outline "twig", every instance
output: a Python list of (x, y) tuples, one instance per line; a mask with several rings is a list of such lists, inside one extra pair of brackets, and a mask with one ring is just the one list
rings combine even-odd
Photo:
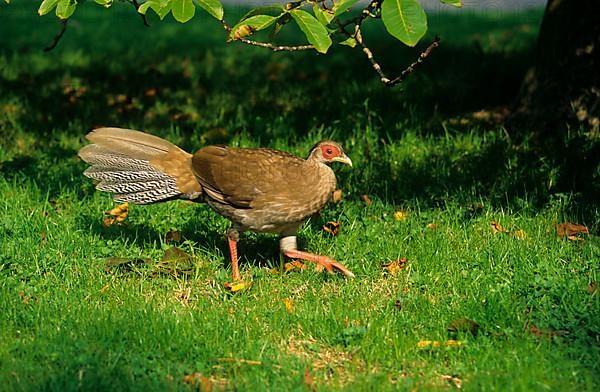
[(68, 19), (60, 19), (61, 26), (60, 29), (51, 42), (48, 46), (44, 48), (44, 52), (48, 52), (54, 49), (58, 44), (65, 32), (67, 27)]
[[(255, 41), (249, 39), (243, 38), (239, 38), (235, 40), (249, 45), (261, 47), (269, 49), (276, 52), (279, 51), (298, 51), (314, 49), (314, 45), (300, 45), (294, 46), (278, 45), (274, 45), (270, 43), (266, 43)], [(227, 24), (224, 18), (221, 22), (224, 29), (228, 32), (232, 31), (231, 27)]]
[(235, 40), (249, 45), (256, 46), (266, 48), (276, 52), (279, 51), (298, 51), (314, 49), (314, 45), (301, 45), (295, 46), (275, 45), (268, 43), (259, 42), (243, 38)]
[(380, 77), (381, 82), (390, 87), (402, 82), (408, 75), (414, 71), (416, 67), (420, 65), (430, 54), (433, 49), (439, 46), (440, 39), (437, 35), (432, 42), (419, 56), (416, 61), (413, 62), (396, 77), (392, 79), (388, 78), (377, 61), (375, 59), (370, 49), (366, 45), (363, 40), (359, 24), (358, 26), (357, 24), (354, 36), (357, 42), (361, 45), (362, 49), (373, 68)]
[[(379, 76), (382, 83), (386, 86), (390, 87), (400, 83), (421, 64), (430, 54), (433, 49), (439, 46), (440, 39), (437, 35), (433, 41), (419, 56), (416, 61), (413, 62), (396, 77), (391, 79), (385, 74), (380, 65), (375, 59), (373, 53), (363, 40), (361, 28), (362, 23), (368, 18), (379, 18), (379, 13), (383, 0), (371, 0), (367, 6), (355, 17), (343, 22), (336, 19), (338, 30), (349, 38), (354, 38), (364, 52), (372, 67)], [(250, 39), (240, 37), (235, 40), (249, 45), (266, 48), (275, 51), (297, 51), (314, 49), (314, 45), (301, 45), (295, 46), (277, 45), (255, 41)], [(286, 5), (286, 9), (298, 8), (302, 6), (305, 0), (301, 0), (291, 2)], [(221, 20), (224, 29), (230, 34), (232, 30), (224, 20)], [(346, 27), (350, 25), (354, 25), (354, 33), (348, 32)], [(320, 4), (325, 8), (325, 3)]]
[(413, 72), (415, 68), (421, 64), (430, 54), (433, 49), (439, 46), (440, 37), (436, 35), (434, 39), (430, 45), (420, 54), (416, 61), (410, 64), (407, 68), (403, 70), (399, 76), (387, 82), (383, 82), (388, 86), (393, 86), (403, 81), (407, 75)]
[(136, 10), (136, 11), (140, 16), (143, 22), (143, 23), (146, 27), (150, 27), (145, 15), (138, 12), (140, 5), (137, 0), (131, 0), (132, 3)]

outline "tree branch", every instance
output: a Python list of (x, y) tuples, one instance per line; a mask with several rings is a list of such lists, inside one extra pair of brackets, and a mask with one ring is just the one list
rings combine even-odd
[(68, 19), (61, 19), (60, 21), (61, 25), (60, 29), (55, 36), (49, 45), (43, 49), (45, 51), (43, 52), (48, 52), (52, 50), (56, 47), (63, 36), (65, 32), (67, 27)]

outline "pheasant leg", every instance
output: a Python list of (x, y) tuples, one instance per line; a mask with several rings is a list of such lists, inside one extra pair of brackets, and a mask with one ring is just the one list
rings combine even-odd
[(239, 239), (239, 232), (233, 228), (228, 230), (227, 235), (229, 248), (231, 257), (232, 269), (232, 278), (233, 282), (241, 280), (241, 275), (239, 270), (237, 248), (237, 243)]
[(343, 273), (347, 277), (352, 278), (356, 276), (348, 269), (344, 265), (329, 257), (310, 253), (297, 250), (296, 236), (289, 236), (281, 239), (280, 242), (280, 247), (283, 254), (289, 258), (300, 259), (317, 263), (323, 266), (329, 273), (333, 272), (334, 268)]

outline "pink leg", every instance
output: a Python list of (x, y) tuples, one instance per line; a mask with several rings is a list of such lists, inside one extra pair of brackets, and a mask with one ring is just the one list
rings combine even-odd
[(234, 282), (237, 281), (241, 280), (241, 276), (240, 274), (238, 262), (237, 247), (237, 241), (234, 240), (230, 238), (228, 238), (228, 242), (230, 251), (232, 266), (232, 278)]
[(354, 277), (354, 274), (343, 265), (327, 256), (317, 255), (293, 249), (287, 249), (282, 252), (288, 257), (296, 259), (300, 259), (317, 263), (323, 266), (329, 273), (333, 272), (333, 267), (341, 272), (347, 277)]

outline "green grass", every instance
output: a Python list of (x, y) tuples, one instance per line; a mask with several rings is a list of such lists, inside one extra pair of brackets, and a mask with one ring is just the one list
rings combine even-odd
[[(183, 377), (197, 372), (227, 390), (307, 390), (304, 374), (308, 368), (318, 390), (426, 390), (454, 386), (442, 376), (455, 376), (466, 390), (596, 390), (600, 382), (600, 299), (587, 285), (598, 280), (600, 255), (599, 168), (585, 166), (598, 142), (593, 135), (574, 129), (555, 150), (542, 149), (531, 131), (459, 122), (471, 111), (507, 104), (518, 90), (519, 81), (530, 62), (540, 12), (494, 20), (473, 16), (458, 19), (430, 18), (430, 33), (440, 33), (445, 44), (399, 89), (382, 88), (362, 55), (341, 47), (326, 57), (308, 53), (274, 53), (225, 43), (217, 25), (206, 20), (184, 25), (154, 22), (149, 30), (123, 8), (103, 19), (87, 13), (74, 21), (56, 51), (41, 53), (57, 28), (56, 20), (23, 13), (36, 7), (18, 4), (2, 10), (0, 61), (0, 380), (0, 390), (189, 390)], [(303, 155), (321, 137), (341, 140), (355, 168), (335, 168), (345, 198), (302, 227), (299, 238), (303, 248), (337, 258), (356, 273), (354, 281), (319, 273), (310, 268), (302, 272), (274, 273), (281, 265), (276, 237), (248, 233), (240, 243), (242, 275), (255, 283), (249, 290), (232, 295), (222, 287), (231, 274), (224, 237), (228, 223), (204, 206), (182, 202), (132, 207), (124, 225), (105, 228), (101, 219), (116, 204), (80, 174), (86, 166), (76, 157), (85, 133), (97, 125), (116, 125), (149, 130), (192, 151), (208, 143), (275, 147)], [(417, 54), (381, 37), (373, 47), (387, 69), (399, 70)], [(165, 234), (174, 229), (183, 235), (179, 247), (192, 257), (192, 264), (169, 262), (184, 271), (174, 273), (158, 268), (167, 248)], [(581, 241), (559, 240), (553, 224), (565, 221), (586, 224), (592, 233)], [(453, 319), (474, 319), (481, 327), (478, 335), (446, 331)], [(385, 274), (381, 264), (406, 256), (408, 266), (396, 275)], [(455, 337), (462, 346), (427, 349), (417, 347), (424, 340), (446, 341)], [(341, 221), (341, 233), (334, 238), (322, 230), (324, 221)], [(512, 232), (525, 231), (525, 238), (491, 231), (493, 220)], [(130, 264), (106, 268), (114, 256), (133, 260)], [(403, 221), (393, 219), (399, 209), (409, 214)], [(374, 203), (366, 205), (359, 197), (367, 193)], [(366, 34), (382, 37), (377, 27)]]

